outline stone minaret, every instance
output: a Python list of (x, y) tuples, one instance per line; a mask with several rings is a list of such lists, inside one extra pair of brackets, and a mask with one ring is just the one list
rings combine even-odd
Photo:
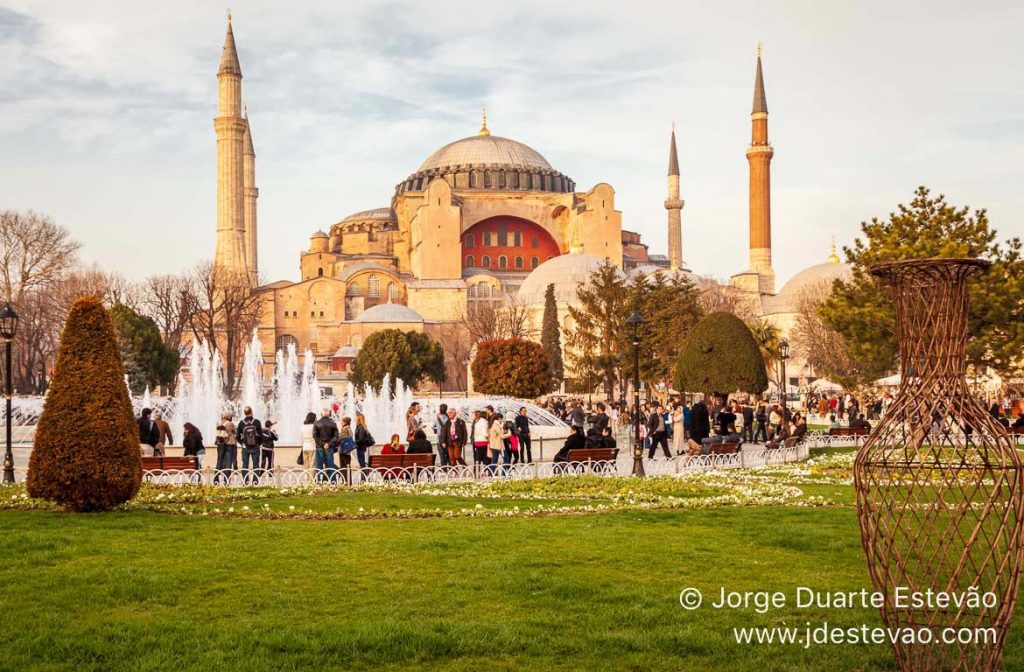
[(681, 211), (684, 205), (684, 201), (680, 199), (680, 177), (675, 134), (675, 127), (673, 123), (670, 147), (668, 174), (668, 194), (664, 204), (668, 214), (668, 249), (670, 260), (670, 269), (675, 270), (686, 269), (682, 254), (681, 223)]
[(242, 115), (241, 72), (229, 13), (227, 30), (218, 73), (218, 115), (214, 122), (217, 139), (217, 239), (214, 263), (216, 268), (235, 273), (248, 272), (245, 242), (244, 193), (244, 141), (247, 124)]
[(253, 146), (250, 122), (246, 108), (244, 112), (246, 124), (244, 135), (244, 153), (243, 168), (244, 202), (243, 216), (244, 224), (244, 248), (247, 267), (254, 283), (258, 278), (257, 225), (257, 207), (258, 191), (255, 180), (255, 154)]
[(759, 292), (774, 295), (774, 272), (772, 267), (771, 248), (770, 173), (770, 164), (774, 153), (768, 139), (768, 113), (762, 71), (760, 44), (758, 49), (752, 113), (752, 138), (746, 154), (749, 165), (749, 230), (750, 270), (759, 276)]

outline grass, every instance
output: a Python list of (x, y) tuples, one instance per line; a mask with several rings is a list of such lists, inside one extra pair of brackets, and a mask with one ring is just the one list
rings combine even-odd
[[(99, 515), (75, 515), (46, 510), (5, 510), (0, 517), (0, 670), (305, 670), (684, 670), (717, 671), (892, 670), (892, 655), (886, 646), (760, 646), (736, 644), (733, 627), (828, 622), (837, 626), (881, 625), (873, 610), (719, 611), (706, 605), (722, 586), (730, 590), (780, 590), (792, 597), (798, 585), (821, 590), (858, 590), (868, 585), (850, 486), (828, 470), (809, 474), (772, 470), (768, 479), (797, 482), (804, 494), (786, 505), (677, 510), (620, 509), (587, 515), (330, 520), (311, 518), (304, 511), (379, 511), (460, 510), (478, 503), (501, 508), (536, 505), (525, 484), (466, 494), (342, 491), (313, 494), (234, 493), (235, 515), (195, 515), (200, 509), (225, 508), (227, 501), (193, 502), (190, 516), (140, 508)], [(612, 485), (575, 485), (564, 479), (552, 487), (549, 502), (615, 501)], [(686, 486), (667, 481), (650, 488), (675, 497), (715, 497), (724, 486)], [(1014, 626), (1007, 649), (1006, 670), (1024, 669), (1022, 627)], [(705, 592), (705, 607), (685, 612), (677, 602), (680, 590), (691, 585)], [(282, 519), (241, 516), (242, 502), (270, 506)], [(828, 506), (807, 508), (794, 505), (815, 500)]]

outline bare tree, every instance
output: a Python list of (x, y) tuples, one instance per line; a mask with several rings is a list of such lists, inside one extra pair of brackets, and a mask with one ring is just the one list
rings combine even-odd
[(736, 287), (719, 281), (711, 277), (697, 277), (696, 282), (699, 291), (698, 302), (704, 314), (715, 312), (727, 312), (735, 315), (747, 323), (753, 323), (758, 319), (760, 312), (756, 298)]
[(823, 282), (818, 286), (811, 286), (804, 290), (798, 299), (795, 325), (792, 335), (792, 345), (794, 353), (803, 358), (814, 371), (848, 387), (856, 376), (856, 368), (854, 362), (847, 356), (847, 349), (842, 335), (826, 326), (820, 314), (819, 308), (832, 289), (828, 283)]
[(531, 318), (531, 309), (515, 295), (505, 295), (501, 300), (478, 300), (469, 302), (463, 321), (463, 325), (473, 338), (474, 342), (482, 340), (499, 339), (532, 339), (536, 334)]
[(466, 372), (472, 346), (472, 340), (470, 332), (466, 329), (464, 321), (441, 322), (435, 335), (443, 350), (450, 379), (457, 390), (465, 390), (468, 382)]
[(185, 275), (158, 275), (147, 278), (142, 289), (141, 306), (142, 312), (153, 319), (159, 328), (165, 345), (176, 348), (181, 344), (181, 340), (190, 321), (190, 316), (193, 277)]
[(201, 262), (193, 271), (188, 295), (187, 318), (189, 329), (196, 340), (202, 339), (217, 346), (223, 357), (225, 368), (225, 392), (230, 395), (237, 391), (238, 375), (245, 346), (249, 337), (259, 321), (261, 305), (261, 295), (258, 291), (259, 283), (247, 273), (237, 273), (215, 268), (211, 262)]

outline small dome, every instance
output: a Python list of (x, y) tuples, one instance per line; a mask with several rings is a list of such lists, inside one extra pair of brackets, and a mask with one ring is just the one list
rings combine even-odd
[(328, 234), (321, 230), (319, 230), (311, 235), (310, 239), (328, 239)]
[(341, 223), (360, 221), (396, 221), (396, 215), (393, 209), (389, 207), (384, 207), (356, 212), (344, 218)]
[(353, 322), (374, 323), (412, 323), (423, 322), (424, 318), (415, 311), (405, 305), (388, 302), (376, 305), (363, 311)]
[(529, 273), (520, 286), (518, 296), (527, 305), (543, 305), (548, 285), (553, 284), (556, 302), (575, 303), (577, 299), (577, 290), (588, 284), (592, 273), (606, 263), (606, 260), (589, 254), (576, 253), (561, 255), (546, 261)]
[(345, 345), (340, 348), (334, 353), (333, 358), (355, 358), (358, 354), (358, 349), (351, 345)]
[(425, 171), (459, 165), (483, 165), (490, 164), (536, 170), (552, 170), (552, 167), (546, 159), (536, 151), (524, 144), (507, 138), (489, 135), (475, 135), (458, 140), (442, 147), (434, 152), (422, 163), (417, 172)]
[(848, 281), (852, 276), (851, 265), (834, 261), (830, 261), (806, 268), (799, 272), (784, 284), (778, 294), (769, 301), (766, 313), (793, 313), (797, 311), (801, 300), (807, 291), (829, 288), (834, 280)]

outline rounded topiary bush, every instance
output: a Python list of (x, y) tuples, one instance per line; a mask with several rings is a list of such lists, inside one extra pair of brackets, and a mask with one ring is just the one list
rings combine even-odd
[(677, 390), (692, 392), (733, 392), (762, 393), (768, 385), (765, 361), (748, 326), (732, 313), (716, 312), (707, 315), (696, 323), (688, 336), (676, 363), (674, 383)]
[(58, 352), (55, 371), (37, 428), (29, 464), (27, 486), (30, 496), (51, 500), (73, 511), (103, 511), (129, 500), (138, 492), (142, 477), (139, 441), (111, 317), (97, 297), (78, 298), (69, 312)]
[(538, 343), (522, 339), (496, 339), (482, 341), (477, 344), (477, 350), (471, 366), (475, 390), (484, 394), (503, 395), (530, 398), (537, 397), (550, 391), (552, 387), (549, 361), (543, 347)]

